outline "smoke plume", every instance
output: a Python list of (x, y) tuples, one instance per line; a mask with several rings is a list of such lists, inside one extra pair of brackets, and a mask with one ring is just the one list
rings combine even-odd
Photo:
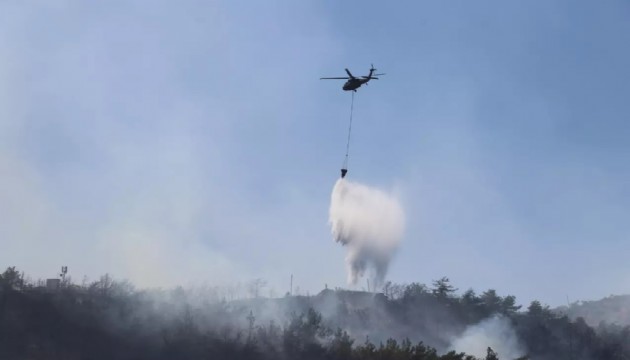
[(373, 284), (375, 289), (381, 285), (387, 272), (390, 260), (394, 253), (403, 234), (405, 223), (404, 212), (397, 199), (393, 196), (377, 189), (343, 179), (339, 179), (333, 188), (329, 213), (329, 219), (334, 240), (349, 248), (346, 259), (348, 271), (348, 283), (354, 285), (365, 273), (367, 269), (373, 269)]
[(485, 358), (487, 352), (487, 348), (490, 347), (497, 353), (500, 359), (515, 359), (524, 355), (525, 351), (508, 319), (498, 315), (495, 315), (467, 328), (462, 335), (455, 339), (451, 343), (451, 349), (460, 352), (464, 352), (479, 358)]

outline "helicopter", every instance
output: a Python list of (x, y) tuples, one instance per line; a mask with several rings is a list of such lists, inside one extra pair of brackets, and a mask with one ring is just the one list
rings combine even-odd
[(370, 75), (358, 77), (353, 76), (351, 72), (346, 68), (345, 70), (349, 77), (323, 77), (319, 79), (348, 79), (344, 84), (342, 88), (345, 91), (352, 91), (356, 92), (358, 88), (364, 84), (367, 84), (372, 79), (377, 79), (379, 78), (374, 76), (386, 75), (384, 73), (378, 74), (374, 74), (375, 69), (372, 64), (368, 74)]

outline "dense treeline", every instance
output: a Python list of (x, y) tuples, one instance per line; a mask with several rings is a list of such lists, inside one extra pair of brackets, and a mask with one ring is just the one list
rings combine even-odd
[[(522, 344), (528, 359), (630, 359), (630, 327), (601, 325), (596, 331), (579, 318), (574, 322), (533, 301), (526, 309), (521, 309), (513, 296), (500, 296), (492, 289), (477, 295), (472, 289), (458, 296), (446, 277), (434, 282), (431, 288), (421, 284), (400, 285), (386, 284), (383, 295), (327, 290), (316, 296), (288, 296), (278, 299), (253, 298), (243, 301), (224, 301), (209, 293), (195, 294), (180, 288), (169, 291), (137, 291), (127, 282), (113, 281), (108, 275), (94, 282), (77, 285), (65, 280), (56, 291), (25, 281), (24, 276), (11, 267), (0, 276), (0, 359), (368, 359), (391, 360), (416, 359), (475, 359), (457, 349), (449, 349), (449, 339), (460, 335), (479, 322), (496, 315), (506, 319)], [(507, 359), (482, 343), (486, 359)]]

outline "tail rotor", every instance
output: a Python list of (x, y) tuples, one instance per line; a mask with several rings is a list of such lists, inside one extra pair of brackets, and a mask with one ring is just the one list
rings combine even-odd
[(370, 73), (370, 75), (363, 78), (375, 78), (376, 76), (385, 75), (385, 73), (376, 73), (374, 72), (378, 70), (375, 68), (374, 68), (373, 64), (371, 64)]

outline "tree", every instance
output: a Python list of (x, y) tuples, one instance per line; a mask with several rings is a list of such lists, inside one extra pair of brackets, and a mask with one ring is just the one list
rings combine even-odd
[(506, 314), (512, 314), (517, 312), (522, 306), (520, 305), (516, 305), (516, 300), (515, 296), (511, 295), (504, 297), (501, 305), (502, 309), (502, 312)]
[(528, 315), (529, 315), (535, 318), (551, 318), (553, 315), (548, 305), (543, 307), (542, 304), (537, 300), (533, 300), (528, 307)]
[(450, 284), (450, 280), (446, 277), (442, 277), (442, 278), (433, 282), (433, 287), (431, 291), (433, 295), (440, 299), (445, 299), (450, 298), (457, 289)]
[(89, 291), (94, 294), (105, 296), (109, 296), (114, 285), (114, 281), (109, 274), (105, 274), (99, 278), (99, 280), (94, 282), (89, 285)]
[(402, 298), (404, 294), (405, 288), (405, 286), (400, 284), (393, 284), (388, 288), (389, 296), (390, 300), (393, 300)]
[(488, 347), (487, 350), (487, 354), (485, 360), (499, 360), (498, 354), (490, 347)]
[(466, 320), (467, 323), (475, 323), (487, 316), (486, 312), (484, 310), (484, 303), (482, 299), (478, 297), (473, 289), (468, 289), (462, 296), (459, 301), (461, 306), (459, 307), (460, 317)]
[(502, 311), (502, 307), (503, 299), (497, 295), (496, 290), (490, 289), (481, 294), (481, 299), (486, 307), (490, 314)]
[(538, 315), (542, 313), (542, 307), (541, 303), (537, 300), (533, 300), (528, 307), (528, 314), (532, 316), (534, 316)]
[(283, 334), (284, 349), (291, 357), (301, 358), (306, 354), (311, 354), (320, 353), (324, 350), (319, 343), (318, 338), (323, 338), (330, 334), (330, 330), (322, 325), (322, 315), (310, 307), (307, 313), (298, 315), (294, 313), (291, 314), (291, 319)]
[(460, 299), (460, 302), (466, 307), (465, 311), (470, 311), (481, 306), (484, 303), (482, 299), (476, 295), (475, 291), (473, 289), (469, 289), (464, 293)]
[(427, 288), (424, 284), (414, 283), (409, 284), (411, 285), (406, 286), (403, 292), (403, 298), (406, 299), (410, 299), (419, 298), (425, 295), (429, 294)]
[(332, 340), (329, 347), (329, 352), (333, 359), (337, 359), (341, 360), (350, 359), (352, 354), (352, 346), (354, 342), (350, 337), (346, 331), (339, 328), (335, 332)]
[(17, 271), (15, 267), (8, 267), (0, 276), (0, 284), (3, 290), (23, 290), (25, 282), (24, 282), (24, 275)]

